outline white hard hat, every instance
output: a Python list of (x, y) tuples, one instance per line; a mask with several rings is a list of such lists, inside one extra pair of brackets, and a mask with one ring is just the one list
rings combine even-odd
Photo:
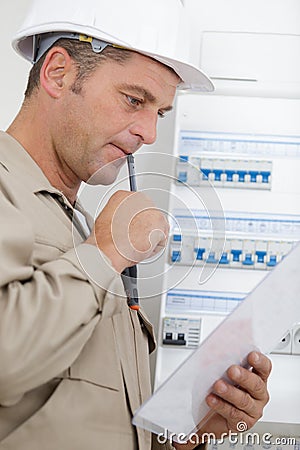
[[(49, 33), (55, 33), (57, 39), (62, 35), (83, 36), (136, 51), (157, 60), (173, 69), (183, 81), (179, 86), (180, 89), (189, 89), (208, 92), (214, 89), (212, 82), (201, 70), (188, 62), (189, 42), (185, 36), (188, 24), (185, 19), (184, 8), (180, 0), (52, 0), (48, 2), (41, 0), (34, 0), (23, 25), (13, 40), (13, 48), (25, 58), (32, 62), (36, 61), (36, 46), (38, 41), (45, 36), (50, 37)], [(53, 43), (53, 39), (49, 39), (49, 46), (44, 44), (44, 51)]]

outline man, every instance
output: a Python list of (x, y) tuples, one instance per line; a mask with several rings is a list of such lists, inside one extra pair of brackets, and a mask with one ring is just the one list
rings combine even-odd
[[(170, 43), (176, 34), (167, 23), (168, 11), (161, 15), (168, 2), (125, 2), (86, 1), (52, 1), (49, 11), (42, 0), (37, 0), (14, 44), (21, 54), (34, 62), (21, 110), (9, 128), (0, 138), (0, 205), (1, 211), (0, 312), (0, 450), (43, 450), (151, 449), (150, 434), (131, 425), (132, 414), (150, 394), (148, 354), (153, 348), (152, 327), (142, 313), (128, 308), (120, 275), (124, 269), (150, 256), (166, 244), (168, 226), (165, 218), (143, 194), (123, 191), (114, 194), (98, 217), (90, 234), (74, 247), (71, 223), (80, 183), (91, 179), (100, 184), (109, 184), (114, 181), (126, 155), (136, 152), (141, 146), (155, 142), (157, 118), (171, 109), (177, 86), (195, 85), (211, 90), (211, 83), (199, 70), (167, 54), (124, 38), (127, 29), (134, 33), (139, 26), (135, 10), (142, 7), (140, 19), (147, 17), (153, 29), (161, 31), (161, 25), (153, 22), (159, 18), (166, 29)], [(258, 420), (268, 399), (266, 383), (270, 370), (270, 360), (257, 352), (248, 357), (253, 372), (235, 366), (228, 369), (228, 376), (238, 388), (221, 380), (217, 381), (207, 401), (214, 414), (202, 432), (213, 432), (217, 435), (235, 429), (241, 419), (250, 427)], [(76, 243), (84, 232), (78, 225), (74, 232)], [(115, 13), (121, 21), (117, 28), (108, 12)], [(189, 442), (185, 446), (174, 444), (176, 448), (190, 449), (196, 446)], [(111, 37), (103, 42), (103, 36)]]

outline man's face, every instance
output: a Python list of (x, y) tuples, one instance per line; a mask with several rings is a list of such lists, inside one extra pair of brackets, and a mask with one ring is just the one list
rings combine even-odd
[(161, 64), (147, 57), (133, 52), (132, 57), (123, 64), (112, 61), (103, 62), (96, 70), (84, 83), (81, 94), (76, 94), (69, 89), (61, 101), (53, 135), (54, 150), (60, 166), (59, 170), (71, 181), (79, 180), (88, 181), (93, 174), (98, 173), (91, 182), (95, 184), (110, 184), (115, 180), (127, 154), (136, 152), (144, 144), (152, 144), (156, 138), (157, 118), (171, 108), (179, 78), (177, 75)]

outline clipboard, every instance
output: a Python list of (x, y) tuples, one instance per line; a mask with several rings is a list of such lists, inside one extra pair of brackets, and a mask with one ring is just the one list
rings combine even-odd
[(205, 401), (206, 396), (210, 393), (214, 382), (220, 378), (226, 378), (226, 371), (231, 364), (238, 364), (246, 367), (246, 356), (255, 349), (265, 353), (272, 351), (289, 328), (300, 320), (300, 244), (297, 244), (285, 257), (246, 297), (236, 308), (201, 344), (157, 390), (136, 412), (133, 419), (133, 424), (158, 434), (162, 433), (176, 441), (176, 437), (184, 435), (186, 440), (209, 418), (210, 410)]

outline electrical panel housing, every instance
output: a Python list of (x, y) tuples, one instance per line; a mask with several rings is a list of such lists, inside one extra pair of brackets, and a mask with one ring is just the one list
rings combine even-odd
[[(235, 96), (190, 94), (178, 96), (177, 103), (174, 154), (176, 158), (170, 196), (171, 229), (168, 250), (165, 259), (168, 291), (163, 295), (156, 368), (155, 387), (160, 385), (208, 335), (285, 256), (300, 239), (300, 131), (299, 127), (300, 107), (299, 100)], [(266, 407), (261, 423), (293, 425), (294, 432), (299, 434), (300, 414), (296, 399), (300, 396), (299, 384), (296, 374), (300, 371), (299, 342), (300, 305), (299, 317), (295, 319), (298, 323), (286, 333), (270, 355), (274, 367), (270, 382), (271, 401)], [(191, 345), (188, 340), (189, 324), (195, 327), (196, 336)], [(179, 325), (185, 330), (184, 337), (179, 335)], [(281, 383), (279, 374), (284, 374), (285, 382)]]

